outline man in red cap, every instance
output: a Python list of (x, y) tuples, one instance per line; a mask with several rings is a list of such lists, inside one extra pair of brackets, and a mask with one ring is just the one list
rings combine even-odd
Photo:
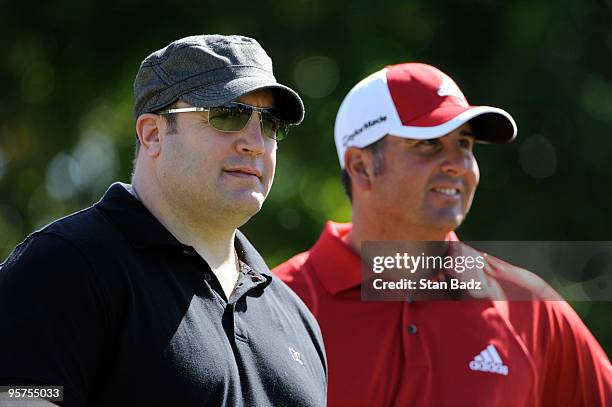
[(460, 226), (469, 210), (479, 178), (479, 170), (473, 152), (474, 142), (505, 143), (514, 139), (517, 131), (515, 122), (508, 113), (498, 108), (470, 105), (455, 82), (440, 70), (425, 64), (407, 63), (387, 67), (359, 82), (346, 96), (336, 117), (335, 140), (345, 188), (352, 201), (352, 224), (328, 223), (320, 238), (310, 251), (299, 254), (276, 268), (274, 272), (294, 289), (317, 318), (322, 330), (329, 363), (329, 406), (384, 406), (397, 405), (468, 406), (611, 405), (612, 371), (608, 357), (571, 307), (547, 290), (536, 290), (525, 281), (536, 281), (531, 274), (488, 256), (484, 273), (503, 290), (521, 289), (531, 301), (505, 301), (493, 296), (475, 301), (423, 301), (362, 301), (362, 241), (458, 241), (454, 231)]

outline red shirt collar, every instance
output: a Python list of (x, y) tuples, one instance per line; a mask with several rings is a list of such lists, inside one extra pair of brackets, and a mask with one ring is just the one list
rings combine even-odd
[[(317, 276), (327, 291), (334, 295), (342, 291), (356, 287), (361, 284), (361, 261), (359, 255), (350, 248), (347, 243), (343, 240), (352, 228), (352, 223), (339, 223), (328, 221), (323, 231), (318, 240), (310, 251), (309, 259), (315, 270)], [(459, 240), (455, 233), (451, 231), (446, 238), (447, 241), (457, 241)]]

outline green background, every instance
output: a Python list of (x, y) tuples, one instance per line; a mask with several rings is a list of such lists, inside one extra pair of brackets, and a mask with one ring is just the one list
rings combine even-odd
[[(302, 93), (307, 112), (305, 122), (279, 147), (277, 179), (262, 211), (243, 228), (271, 266), (313, 245), (327, 219), (349, 221), (351, 208), (341, 189), (333, 135), (334, 116), (344, 95), (358, 80), (388, 64), (417, 60), (436, 65), (455, 78), (471, 103), (498, 106), (511, 112), (519, 126), (519, 138), (510, 146), (479, 146), (476, 152), (483, 176), (472, 210), (458, 234), (465, 240), (611, 240), (608, 217), (612, 203), (610, 152), (612, 148), (612, 1), (518, 1), (484, 0), (471, 2), (399, 1), (279, 1), (218, 2), (84, 1), (0, 2), (0, 258), (4, 258), (31, 230), (95, 202), (113, 180), (129, 181), (134, 143), (134, 122), (131, 116), (132, 82), (142, 58), (180, 37), (201, 33), (242, 34), (255, 37), (273, 58), (277, 78)], [(609, 354), (612, 349), (611, 302), (572, 303)]]

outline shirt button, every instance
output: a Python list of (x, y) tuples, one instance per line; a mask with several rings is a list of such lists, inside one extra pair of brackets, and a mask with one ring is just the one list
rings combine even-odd
[(408, 327), (408, 332), (411, 334), (416, 334), (417, 332), (417, 326), (414, 324), (410, 324)]
[(189, 250), (185, 249), (183, 250), (183, 254), (189, 256), (190, 254)]
[(204, 275), (204, 279), (208, 282), (210, 282), (212, 277), (211, 276), (209, 273), (205, 273)]

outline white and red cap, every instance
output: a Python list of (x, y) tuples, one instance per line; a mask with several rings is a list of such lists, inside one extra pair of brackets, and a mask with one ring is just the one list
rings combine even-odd
[(454, 130), (469, 120), (477, 141), (487, 143), (508, 143), (516, 137), (517, 129), (515, 122), (509, 113), (501, 109), (488, 106), (471, 106), (455, 82), (447, 75), (433, 66), (420, 63), (405, 63), (389, 66), (365, 78), (352, 88), (343, 101), (337, 115), (335, 125), (335, 141), (341, 167), (344, 168), (344, 155), (348, 147), (363, 148), (388, 135), (421, 140), (438, 138)]

